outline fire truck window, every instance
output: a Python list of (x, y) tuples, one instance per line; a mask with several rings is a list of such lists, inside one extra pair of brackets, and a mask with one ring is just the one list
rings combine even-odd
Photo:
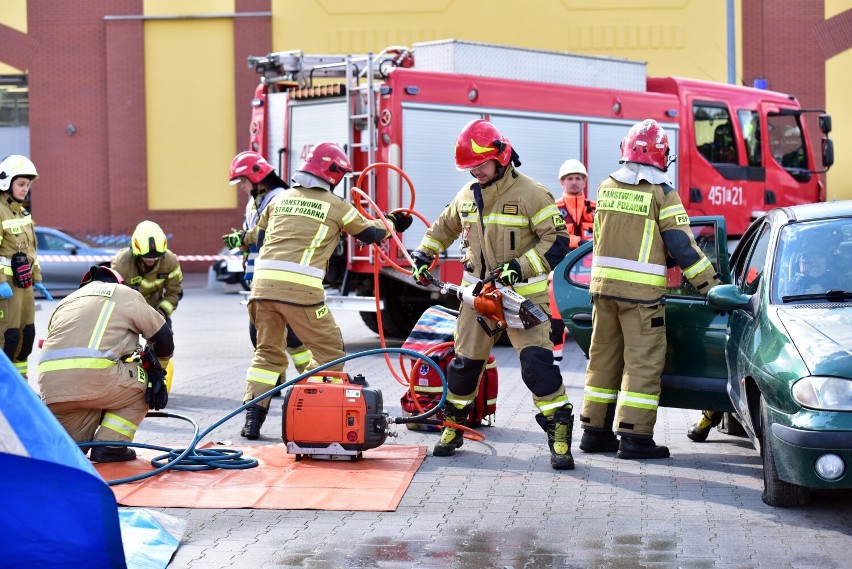
[(757, 111), (743, 110), (739, 110), (738, 115), (744, 139), (748, 165), (760, 167), (762, 164), (759, 114)]
[(707, 104), (695, 103), (693, 109), (695, 142), (698, 152), (710, 162), (716, 164), (734, 164), (738, 162), (736, 146), (732, 124), (730, 115), (726, 107)]
[(784, 168), (807, 169), (807, 163), (804, 151), (804, 141), (802, 131), (799, 124), (799, 117), (790, 115), (774, 115), (770, 114), (767, 119), (770, 142), (770, 150), (774, 159)]

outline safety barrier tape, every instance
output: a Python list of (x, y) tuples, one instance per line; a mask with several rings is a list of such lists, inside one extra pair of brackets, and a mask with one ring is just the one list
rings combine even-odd
[[(37, 259), (41, 262), (107, 262), (112, 261), (113, 256), (101, 255), (44, 255), (38, 254)], [(178, 261), (208, 261), (231, 260), (242, 260), (242, 256), (236, 255), (177, 255)]]

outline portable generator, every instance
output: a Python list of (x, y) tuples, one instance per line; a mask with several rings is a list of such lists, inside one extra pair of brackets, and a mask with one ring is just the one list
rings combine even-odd
[(356, 460), (361, 457), (363, 451), (378, 447), (386, 441), (388, 434), (388, 415), (383, 412), (383, 400), (381, 391), (369, 388), (362, 374), (350, 377), (348, 373), (323, 371), (310, 376), (291, 386), (284, 396), (282, 407), (282, 437), (290, 454), (295, 454), (298, 462), (303, 456), (329, 460)]

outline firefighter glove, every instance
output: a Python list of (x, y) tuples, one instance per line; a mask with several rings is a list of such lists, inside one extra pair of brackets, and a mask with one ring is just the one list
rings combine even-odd
[(35, 290), (37, 290), (45, 299), (50, 301), (54, 300), (51, 294), (47, 290), (42, 282), (36, 282), (34, 285)]
[(502, 284), (508, 286), (514, 285), (523, 278), (520, 265), (516, 259), (503, 264), (498, 268), (499, 274), (497, 280)]
[(146, 373), (147, 379), (146, 399), (149, 409), (154, 410), (159, 410), (165, 408), (168, 402), (168, 391), (166, 387), (166, 373), (160, 362), (154, 353), (152, 348), (149, 346), (141, 353), (141, 360), (142, 366)]
[(410, 227), (413, 221), (412, 215), (405, 213), (389, 213), (384, 216), (392, 223), (395, 233), (402, 233)]
[(244, 242), (245, 232), (239, 230), (233, 229), (231, 233), (222, 236), (223, 243), (230, 249), (239, 248), (243, 246)]
[(2, 282), (4, 283), (0, 283), (0, 299), (7, 299), (12, 297), (13, 292), (10, 286), (7, 282)]
[(428, 269), (432, 259), (419, 252), (415, 252), (413, 256), (414, 266), (412, 273), (412, 277), (417, 284), (424, 286), (428, 286), (433, 282), (433, 277)]

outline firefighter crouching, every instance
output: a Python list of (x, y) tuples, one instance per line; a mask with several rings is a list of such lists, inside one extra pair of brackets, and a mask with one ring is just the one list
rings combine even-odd
[[(257, 344), (252, 364), (247, 370), (245, 403), (272, 389), (286, 368), (285, 339), (288, 324), (312, 353), (311, 368), (344, 356), (342, 335), (327, 305), (323, 284), (329, 260), (339, 242), (341, 231), (346, 232), (366, 244), (380, 242), (389, 235), (381, 220), (368, 221), (348, 202), (333, 194), (333, 190), (352, 169), (347, 155), (333, 143), (318, 144), (292, 178), (293, 186), (276, 196), (264, 210), (257, 223), (257, 242), (260, 248), (248, 303), (249, 314), (257, 329)], [(241, 435), (251, 440), (258, 438), (271, 401), (267, 398), (247, 408), (246, 419)], [(411, 225), (411, 215), (387, 214), (396, 232), (401, 233)], [(331, 369), (342, 370), (342, 363)]]
[[(588, 174), (586, 168), (578, 159), (568, 159), (561, 166), (558, 173), (558, 178), (563, 191), (561, 196), (556, 202), (556, 206), (565, 222), (569, 240), (569, 250), (574, 250), (582, 244), (592, 239), (594, 216), (596, 203), (587, 199), (586, 192)], [(549, 282), (551, 317), (551, 340), (554, 345), (553, 352), (555, 361), (561, 361), (566, 334), (565, 324), (556, 306), (552, 285), (553, 273), (549, 274)]]
[[(455, 150), (456, 166), (471, 173), (476, 179), (466, 184), (428, 230), (414, 255), (413, 279), (426, 286), (431, 278), (427, 268), (435, 256), (441, 254), (461, 235), (464, 251), (464, 285), (474, 284), (496, 270), (502, 270), (499, 280), (500, 286), (510, 286), (548, 313), (547, 275), (568, 251), (568, 239), (563, 222), (549, 189), (515, 169), (520, 162), (510, 143), (491, 123), (480, 119), (467, 124), (459, 135)], [(506, 332), (519, 355), (522, 379), (532, 393), (534, 403), (539, 412), (535, 419), (547, 435), (552, 467), (559, 470), (575, 468), (570, 449), (573, 416), (559, 369), (554, 363), (549, 326), (541, 325), (527, 330), (510, 328)], [(463, 426), (475, 399), (481, 374), (497, 336), (489, 336), (481, 327), (472, 308), (463, 304), (458, 315), (454, 358), (447, 371), (448, 395), (443, 410), (445, 421)], [(463, 443), (463, 431), (446, 425), (432, 453), (436, 456), (451, 456)]]
[[(124, 285), (121, 276), (110, 268), (95, 265), (84, 275), (79, 289), (59, 302), (49, 321), (48, 332), (40, 354), (38, 380), (42, 399), (75, 442), (103, 441), (132, 442), (139, 426), (149, 409), (160, 409), (166, 406), (168, 398), (163, 369), (173, 352), (173, 336), (161, 313), (150, 306), (138, 292)], [(92, 447), (90, 458), (96, 462), (116, 462), (132, 460), (136, 455), (132, 448), (114, 445)], [(154, 356), (143, 357), (141, 362), (127, 361), (139, 348), (140, 334), (152, 348)]]
[[(241, 232), (236, 230), (221, 237), (228, 249), (238, 248), (243, 252), (244, 282), (250, 286), (254, 276), (254, 268), (258, 253), (256, 225), (260, 216), (274, 197), (288, 188), (287, 184), (275, 173), (274, 169), (261, 154), (251, 151), (244, 151), (234, 157), (229, 168), (229, 182), (247, 195), (248, 200)], [(305, 370), (311, 359), (311, 353), (289, 327), (286, 342), (286, 351), (292, 359), (296, 370), (300, 374)], [(253, 347), (257, 346), (257, 331), (254, 323), (249, 321), (249, 336)], [(283, 374), (278, 383), (285, 379)]]
[(0, 222), (2, 226), (0, 233), (0, 262), (4, 274), (0, 278), (0, 340), (3, 344), (3, 350), (24, 378), (28, 378), (28, 359), (33, 347), (35, 336), (35, 301), (34, 290), (38, 290), (46, 299), (53, 300), (42, 283), (41, 272), (37, 260), (37, 243), (31, 216), (25, 205), (32, 184), (38, 177), (35, 166), (27, 157), (12, 154), (0, 163)]
[(593, 304), (593, 327), (580, 421), (584, 431), (579, 448), (585, 452), (617, 452), (618, 458), (631, 459), (667, 458), (669, 453), (668, 447), (656, 445), (653, 439), (666, 351), (665, 300), (668, 258), (682, 267), (683, 274), (702, 295), (720, 282), (714, 267), (695, 242), (684, 207), (666, 172), (671, 160), (667, 134), (655, 121), (648, 119), (633, 126), (621, 143), (621, 167), (599, 185), (594, 226), (594, 250), (590, 288)]
[(139, 223), (132, 234), (130, 247), (123, 248), (116, 255), (110, 266), (123, 277), (125, 284), (140, 292), (148, 304), (160, 312), (171, 328), (171, 317), (183, 295), (182, 281), (183, 275), (177, 256), (167, 248), (167, 237), (159, 225), (152, 221), (145, 220)]

